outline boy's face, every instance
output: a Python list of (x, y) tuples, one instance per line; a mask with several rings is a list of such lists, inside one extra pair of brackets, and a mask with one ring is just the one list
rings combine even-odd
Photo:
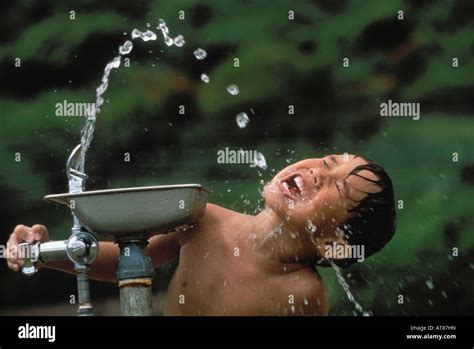
[[(379, 190), (377, 186), (368, 181), (356, 176), (347, 176), (354, 168), (367, 163), (362, 157), (345, 154), (343, 155), (332, 155), (321, 158), (307, 159), (289, 166), (282, 170), (266, 185), (263, 195), (267, 207), (271, 208), (278, 216), (287, 221), (301, 231), (305, 229), (321, 237), (330, 237), (334, 236), (336, 229), (346, 220), (349, 209), (353, 208), (356, 204), (354, 200), (359, 201), (366, 196), (365, 192), (375, 192)], [(375, 175), (369, 171), (363, 170), (359, 175), (375, 180)]]

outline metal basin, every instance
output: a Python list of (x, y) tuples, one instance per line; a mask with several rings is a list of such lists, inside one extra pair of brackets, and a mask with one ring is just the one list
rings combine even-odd
[(68, 205), (85, 228), (91, 232), (104, 237), (111, 237), (115, 239), (148, 236), (167, 232), (197, 222), (204, 213), (209, 191), (197, 183), (180, 185), (154, 186), (91, 191), (50, 195), (43, 197), (48, 201)]

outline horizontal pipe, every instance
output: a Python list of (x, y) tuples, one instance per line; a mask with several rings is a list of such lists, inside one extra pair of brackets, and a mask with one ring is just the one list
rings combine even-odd
[(68, 260), (69, 258), (67, 252), (67, 240), (62, 240), (60, 241), (44, 242), (39, 245), (39, 257), (42, 262), (46, 262), (62, 260)]

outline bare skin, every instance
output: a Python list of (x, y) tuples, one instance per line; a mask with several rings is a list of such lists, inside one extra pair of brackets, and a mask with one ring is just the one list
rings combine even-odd
[[(314, 268), (315, 262), (324, 256), (324, 247), (330, 243), (347, 244), (344, 240), (336, 234), (336, 230), (347, 218), (347, 212), (355, 203), (347, 197), (359, 199), (363, 197), (362, 191), (368, 192), (378, 190), (371, 183), (354, 176), (345, 178), (349, 172), (357, 166), (366, 163), (364, 159), (350, 155), (339, 155), (316, 159), (307, 159), (285, 168), (268, 183), (264, 191), (265, 207), (257, 216), (246, 215), (211, 204), (207, 205), (203, 218), (195, 227), (186, 231), (154, 236), (149, 239), (148, 253), (155, 267), (164, 265), (179, 255), (179, 263), (168, 288), (164, 315), (328, 315), (328, 300), (323, 281)], [(117, 245), (109, 242), (100, 242), (100, 254), (90, 268), (90, 276), (97, 280), (114, 282), (116, 264), (119, 253)], [(8, 245), (10, 249), (22, 242), (49, 241), (47, 228), (38, 224), (30, 228), (19, 224), (9, 238)], [(74, 273), (71, 262), (49, 262), (43, 267)], [(8, 266), (16, 272), (22, 267), (23, 261), (13, 257), (7, 259)], [(362, 174), (369, 178), (374, 175), (369, 172)]]

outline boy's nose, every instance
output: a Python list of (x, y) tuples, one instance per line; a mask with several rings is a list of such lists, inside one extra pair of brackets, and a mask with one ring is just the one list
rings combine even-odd
[(315, 185), (317, 185), (321, 180), (321, 173), (318, 168), (310, 168), (309, 171), (309, 173), (313, 180)]

